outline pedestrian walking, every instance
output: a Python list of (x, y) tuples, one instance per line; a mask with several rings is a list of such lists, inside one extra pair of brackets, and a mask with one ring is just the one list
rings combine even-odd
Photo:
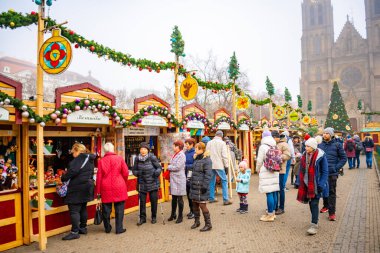
[(324, 151), (326, 155), (328, 163), (329, 173), (328, 181), (329, 189), (329, 196), (323, 198), (323, 207), (319, 212), (323, 213), (329, 212), (329, 221), (336, 221), (336, 193), (337, 181), (339, 173), (343, 168), (347, 160), (346, 154), (343, 148), (341, 143), (336, 140), (334, 136), (334, 128), (329, 127), (324, 129), (323, 138), (323, 142), (317, 146)]
[(269, 132), (269, 137), (268, 132), (264, 131), (262, 136), (263, 136), (257, 157), (256, 170), (259, 174), (259, 191), (266, 194), (267, 200), (267, 213), (261, 216), (260, 221), (269, 222), (273, 222), (275, 218), (275, 206), (277, 202), (277, 193), (280, 189), (279, 184), (279, 172), (272, 172), (267, 169), (265, 162), (267, 156), (268, 150), (276, 148), (276, 142)]
[(155, 224), (157, 221), (158, 191), (160, 187), (160, 182), (159, 177), (161, 173), (162, 169), (160, 162), (154, 154), (150, 152), (150, 147), (148, 143), (142, 142), (139, 146), (139, 154), (135, 157), (134, 165), (132, 169), (133, 175), (137, 177), (137, 189), (139, 196), (139, 220), (137, 224), (139, 226), (143, 225), (146, 221), (146, 203), (147, 195), (149, 194), (150, 201), (151, 205), (151, 223)]
[(226, 143), (222, 140), (223, 136), (223, 131), (218, 130), (215, 136), (212, 140), (207, 143), (206, 150), (210, 153), (210, 157), (212, 161), (213, 176), (212, 176), (210, 184), (210, 200), (209, 198), (210, 203), (216, 202), (215, 195), (216, 174), (220, 177), (222, 185), (223, 203), (224, 205), (228, 205), (232, 204), (228, 197), (228, 182), (226, 172), (229, 166), (229, 162), (227, 154), (228, 151)]
[(128, 168), (123, 158), (114, 153), (114, 145), (108, 141), (104, 146), (105, 155), (98, 163), (98, 168), (96, 180), (96, 189), (95, 193), (99, 200), (101, 198), (102, 208), (102, 215), (105, 232), (109, 234), (113, 227), (110, 224), (110, 216), (112, 209), (112, 204), (113, 204), (115, 211), (116, 234), (124, 233), (126, 230), (123, 226), (124, 211), (125, 201), (127, 200), (128, 196), (127, 186), (129, 173)]
[(282, 134), (286, 136), (288, 146), (289, 146), (291, 157), (286, 163), (286, 169), (284, 179), (282, 183), (285, 190), (285, 191), (289, 191), (288, 190), (286, 187), (286, 185), (290, 170), (291, 166), (291, 164), (295, 162), (295, 155), (292, 138), (291, 138), (289, 133), (288, 131), (284, 131)]
[(244, 214), (248, 212), (248, 200), (247, 196), (249, 192), (250, 179), (251, 175), (251, 170), (248, 166), (248, 161), (245, 159), (239, 163), (239, 172), (236, 179), (237, 185), (236, 190), (239, 197), (240, 203), (240, 207), (235, 211), (240, 212), (240, 214)]
[(353, 161), (353, 167), (359, 168), (360, 166), (360, 157), (361, 153), (364, 149), (364, 148), (359, 136), (355, 134), (353, 138), (355, 142), (355, 157)]
[(344, 149), (346, 153), (347, 159), (348, 159), (349, 169), (350, 169), (354, 168), (353, 163), (354, 160), (356, 156), (356, 151), (355, 142), (351, 137), (350, 135), (347, 135), (347, 138), (345, 142), (344, 143)]
[(192, 201), (190, 197), (190, 180), (193, 167), (193, 166), (195, 151), (194, 144), (195, 146), (195, 140), (192, 138), (190, 138), (185, 141), (185, 151), (186, 161), (185, 165), (186, 181), (186, 190), (189, 208), (190, 212), (187, 215), (188, 219), (192, 219), (194, 218)]
[(75, 143), (71, 150), (74, 159), (69, 163), (67, 172), (61, 178), (62, 183), (70, 180), (68, 185), (66, 197), (64, 199), (65, 204), (69, 204), (68, 205), (72, 228), (70, 233), (61, 239), (65, 240), (71, 240), (80, 238), (80, 234), (87, 234), (87, 220), (88, 216), (87, 209), (87, 203), (94, 199), (94, 183), (93, 179), (94, 173), (94, 161), (96, 156), (92, 154), (88, 154), (85, 146), (79, 143)]
[(202, 142), (195, 144), (195, 157), (193, 165), (193, 171), (190, 180), (190, 198), (192, 199), (194, 216), (194, 223), (191, 227), (192, 230), (200, 226), (200, 209), (204, 217), (205, 225), (200, 231), (203, 232), (211, 230), (212, 228), (210, 213), (207, 207), (207, 202), (209, 198), (210, 192), (210, 182), (213, 174), (212, 169), (212, 162), (209, 155), (208, 151), (206, 151), (206, 145)]
[(276, 215), (280, 215), (284, 213), (285, 211), (285, 179), (286, 173), (287, 163), (291, 158), (290, 148), (287, 142), (287, 137), (283, 134), (281, 134), (277, 131), (272, 131), (272, 136), (276, 142), (277, 143), (277, 147), (281, 152), (281, 158), (282, 160), (281, 169), (279, 173), (279, 185), (280, 189), (277, 193), (277, 200), (278, 200), (275, 204), (275, 213)]
[(310, 138), (305, 143), (306, 147), (306, 151), (303, 155), (301, 159), (300, 168), (300, 185), (298, 191), (297, 200), (305, 204), (309, 204), (311, 215), (311, 225), (307, 231), (308, 235), (315, 235), (318, 231), (319, 209), (319, 198), (328, 195), (328, 184), (327, 180), (329, 172), (328, 167), (327, 159), (324, 151), (318, 148), (317, 149), (318, 144), (316, 139)]
[[(183, 150), (185, 144), (179, 140), (174, 142), (173, 147), (174, 155), (171, 159), (168, 169), (170, 172), (170, 192), (172, 196), (172, 206), (171, 215), (167, 221), (172, 221), (176, 219), (177, 225), (183, 221), (183, 213), (184, 205), (183, 198), (186, 194), (186, 181), (185, 170), (186, 156)], [(178, 204), (178, 218), (176, 212), (177, 206)]]
[(374, 147), (374, 142), (370, 134), (368, 133), (367, 133), (363, 142), (363, 146), (365, 151), (366, 157), (367, 170), (368, 169), (372, 169), (372, 163)]

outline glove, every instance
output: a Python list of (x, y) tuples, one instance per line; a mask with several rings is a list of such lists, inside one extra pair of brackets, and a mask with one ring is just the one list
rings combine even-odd
[(208, 189), (207, 188), (203, 188), (203, 186), (201, 189), (201, 193), (204, 194), (206, 193)]
[(339, 174), (342, 176), (344, 176), (344, 171), (342, 167), (340, 170), (339, 168)]
[(320, 186), (319, 187), (318, 185), (317, 190), (320, 195), (323, 191), (323, 188)]

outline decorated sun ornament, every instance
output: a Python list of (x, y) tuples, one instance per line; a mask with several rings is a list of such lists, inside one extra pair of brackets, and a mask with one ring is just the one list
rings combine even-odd
[(239, 97), (238, 96), (236, 103), (236, 105), (237, 109), (241, 110), (245, 110), (249, 108), (250, 102), (249, 98), (247, 98), (249, 97), (244, 95)]
[(61, 29), (52, 29), (52, 37), (45, 41), (40, 50), (39, 55), (39, 63), (41, 67), (46, 73), (51, 74), (59, 74), (67, 69), (71, 61), (72, 55), (72, 51), (70, 43), (67, 39), (61, 36)]
[(293, 110), (289, 115), (289, 117), (290, 121), (295, 122), (297, 122), (299, 119), (299, 115), (297, 111), (295, 110)]
[(313, 126), (317, 126), (318, 124), (318, 120), (314, 117), (312, 118), (311, 119), (310, 124)]
[(309, 125), (311, 123), (311, 119), (309, 115), (305, 115), (302, 119), (302, 123), (305, 125)]
[(273, 111), (273, 116), (277, 119), (283, 119), (286, 115), (286, 111), (284, 107), (280, 106), (276, 106)]

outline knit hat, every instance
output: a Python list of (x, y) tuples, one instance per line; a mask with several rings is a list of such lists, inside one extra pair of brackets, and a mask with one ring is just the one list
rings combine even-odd
[(150, 148), (150, 147), (148, 143), (147, 142), (144, 142), (140, 143), (140, 149), (142, 148), (146, 148), (149, 152)]
[(274, 130), (274, 132), (273, 130), (271, 134), (273, 138), (280, 138), (280, 133), (278, 131)]
[(306, 133), (304, 137), (304, 140), (307, 141), (311, 136), (307, 133)]
[(221, 137), (223, 137), (223, 131), (219, 130), (218, 130), (215, 135)]
[(351, 136), (349, 135), (347, 135), (347, 139), (351, 139)]
[(324, 133), (328, 133), (329, 135), (333, 137), (334, 135), (334, 128), (329, 127), (324, 129)]
[(211, 140), (208, 136), (204, 136), (201, 141), (202, 142), (206, 145), (207, 145), (207, 143)]
[(246, 169), (248, 168), (248, 164), (246, 159), (245, 159), (239, 163), (239, 167), (242, 167)]
[(314, 138), (309, 138), (305, 143), (305, 145), (310, 147), (314, 149), (314, 150), (317, 149), (318, 145), (318, 143), (316, 139)]
[(268, 130), (264, 130), (262, 134), (262, 138), (266, 137), (271, 136), (271, 132)]

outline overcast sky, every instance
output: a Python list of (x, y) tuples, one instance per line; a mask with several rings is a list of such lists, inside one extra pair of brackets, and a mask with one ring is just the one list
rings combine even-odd
[[(264, 79), (268, 75), (278, 88), (288, 87), (293, 95), (299, 94), (300, 62), (301, 56), (300, 38), (302, 34), (301, 11), (302, 0), (153, 0), (124, 0), (100, 1), (56, 0), (50, 10), (50, 16), (60, 22), (69, 21), (67, 27), (87, 38), (114, 49), (130, 54), (136, 58), (145, 58), (157, 61), (172, 61), (174, 57), (170, 50), (170, 36), (174, 25), (178, 25), (185, 41), (185, 54), (205, 58), (211, 49), (220, 62), (227, 61), (235, 50), (242, 71), (247, 71), (251, 85), (250, 89), (255, 92), (265, 90)], [(86, 75), (90, 69), (93, 76), (99, 80), (102, 86), (108, 88), (125, 87), (129, 90), (140, 88), (162, 91), (164, 86), (173, 85), (173, 71), (163, 71), (159, 74), (140, 71), (101, 59), (85, 50), (73, 48), (74, 54), (69, 70)], [(19, 28), (15, 30), (0, 30), (0, 54), (36, 62), (36, 26), (33, 25), (27, 28)], [(339, 35), (348, 14), (353, 18), (356, 27), (362, 36), (366, 38), (365, 25), (364, 0), (331, 0), (334, 8), (335, 38)], [(26, 12), (37, 11), (37, 5), (31, 0), (0, 0), (0, 11), (6, 11), (11, 8), (18, 12)], [(50, 38), (48, 33), (45, 38)]]

